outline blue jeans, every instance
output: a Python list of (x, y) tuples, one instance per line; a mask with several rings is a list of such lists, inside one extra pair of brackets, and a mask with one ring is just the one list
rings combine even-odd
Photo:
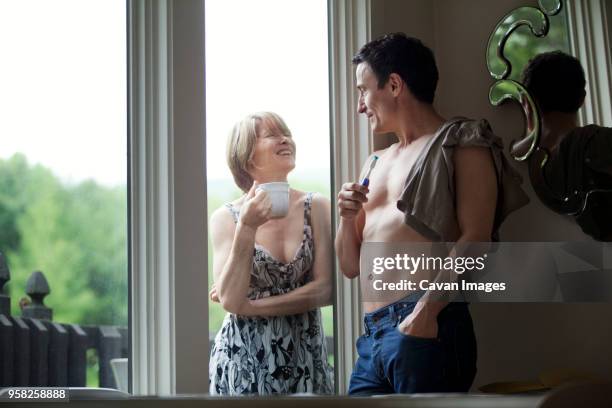
[(402, 300), (364, 315), (365, 333), (357, 341), (358, 358), (350, 380), (349, 395), (366, 395), (396, 393), (468, 392), (476, 373), (476, 344), (471, 317), (466, 302), (449, 303), (438, 315), (438, 338), (423, 338), (407, 335), (398, 330), (399, 323), (412, 312), (417, 302)]

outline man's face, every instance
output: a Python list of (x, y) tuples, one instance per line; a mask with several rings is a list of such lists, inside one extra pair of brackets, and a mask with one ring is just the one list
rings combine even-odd
[(378, 80), (368, 64), (364, 62), (357, 65), (356, 70), (356, 76), (357, 88), (359, 92), (358, 109), (358, 113), (365, 114), (368, 118), (372, 131), (376, 134), (393, 132), (395, 120), (395, 101), (388, 81), (383, 88), (379, 89), (378, 84)]

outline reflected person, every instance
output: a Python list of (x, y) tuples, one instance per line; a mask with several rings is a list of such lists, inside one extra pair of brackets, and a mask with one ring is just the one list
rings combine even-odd
[(212, 346), (209, 370), (211, 395), (223, 395), (307, 393), (333, 394), (333, 370), (327, 361), (327, 352), (321, 319), (320, 307), (330, 304), (332, 293), (332, 261), (330, 207), (329, 200), (318, 194), (290, 189), (288, 214), (282, 218), (271, 218), (271, 200), (266, 192), (256, 187), (262, 183), (287, 181), (287, 176), (295, 167), (296, 146), (288, 127), (276, 113), (265, 112), (249, 115), (234, 126), (227, 144), (227, 160), (236, 184), (245, 194), (238, 199), (219, 208), (212, 214), (210, 222), (214, 261), (214, 285), (210, 298), (219, 301), (227, 313)]
[(576, 216), (576, 221), (585, 233), (600, 241), (612, 241), (612, 129), (596, 125), (578, 126), (578, 111), (583, 105), (586, 93), (586, 82), (583, 68), (577, 59), (560, 51), (539, 54), (533, 58), (524, 69), (522, 75), (522, 82), (533, 98), (540, 114), (542, 125), (540, 147), (545, 149), (551, 154), (544, 168), (544, 177), (549, 188), (559, 197), (566, 197), (575, 191), (581, 192), (592, 191), (587, 200), (584, 210)]

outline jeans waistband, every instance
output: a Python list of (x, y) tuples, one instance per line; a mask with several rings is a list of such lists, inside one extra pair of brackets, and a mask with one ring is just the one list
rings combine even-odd
[[(417, 303), (423, 295), (423, 291), (410, 293), (410, 295), (393, 303), (378, 309), (372, 312), (364, 314), (364, 322), (365, 334), (368, 335), (378, 327), (390, 324), (397, 325), (401, 319), (413, 311)], [(443, 319), (452, 318), (461, 318), (466, 312), (469, 317), (469, 312), (467, 308), (468, 302), (458, 301), (460, 302), (450, 302), (440, 313), (438, 317)]]
[(414, 292), (407, 296), (389, 305), (380, 308), (364, 315), (364, 327), (367, 336), (378, 326), (389, 324), (397, 325), (398, 320), (401, 316), (411, 312), (424, 292), (418, 291), (420, 292)]

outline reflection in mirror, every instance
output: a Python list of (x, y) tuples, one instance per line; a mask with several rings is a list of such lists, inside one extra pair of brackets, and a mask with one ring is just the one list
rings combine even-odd
[[(569, 52), (569, 46), (567, 20), (566, 12), (559, 0), (539, 1), (540, 9), (533, 7), (521, 7), (512, 11), (500, 20), (489, 40), (487, 48), (487, 63), (490, 74), (493, 78), (503, 81), (497, 82), (492, 86), (489, 94), (491, 103), (496, 106), (511, 99), (523, 105), (527, 119), (525, 133), (517, 142), (516, 147), (521, 149), (513, 149), (511, 153), (516, 160), (523, 161), (528, 157), (537, 144), (537, 138), (539, 134), (539, 123), (534, 120), (534, 106), (527, 104), (526, 93), (519, 82), (522, 68), (536, 55), (543, 52), (554, 50)], [(503, 80), (512, 80), (516, 82), (511, 85)]]
[[(519, 80), (521, 67), (525, 66), (530, 58), (542, 52), (553, 50), (569, 51), (567, 19), (565, 8), (561, 7), (562, 3), (558, 0), (550, 0), (548, 1), (539, 1), (540, 9), (533, 7), (521, 7), (512, 11), (500, 20), (489, 40), (487, 47), (487, 63), (490, 74), (496, 79), (508, 79)], [(513, 70), (512, 67), (519, 67)]]
[[(532, 59), (523, 70), (522, 81), (526, 89), (531, 95), (537, 106), (541, 122), (540, 139), (538, 153), (530, 161), (531, 180), (546, 205), (558, 212), (573, 215), (584, 232), (597, 240), (610, 240), (612, 236), (612, 147), (612, 129), (594, 125), (578, 126), (578, 110), (582, 107), (586, 93), (586, 79), (581, 63), (574, 57), (559, 51), (540, 54)], [(564, 197), (564, 201), (559, 203), (544, 201), (556, 197)]]
[(538, 0), (538, 3), (540, 8), (546, 14), (550, 16), (555, 15), (561, 11), (563, 9), (561, 1), (557, 0)]
[(612, 129), (593, 125), (578, 127), (578, 111), (584, 102), (586, 81), (583, 68), (577, 59), (569, 55), (568, 19), (562, 1), (538, 1), (540, 9), (533, 7), (521, 7), (507, 14), (499, 23), (490, 38), (487, 50), (487, 62), (491, 76), (499, 80), (491, 87), (489, 95), (491, 103), (496, 106), (508, 100), (513, 100), (520, 104), (525, 115), (525, 134), (511, 145), (511, 154), (518, 161), (528, 160), (530, 179), (535, 192), (543, 203), (557, 213), (572, 215), (585, 233), (598, 240), (612, 240), (612, 215), (608, 215), (612, 206)]
[(522, 161), (526, 159), (536, 146), (540, 129), (540, 119), (534, 102), (532, 98), (521, 83), (513, 80), (502, 80), (496, 82), (491, 88), (489, 94), (490, 101), (494, 106), (498, 106), (508, 100), (512, 99), (518, 101), (523, 108), (525, 114), (526, 124), (526, 132), (522, 140), (516, 142), (513, 146), (515, 152), (514, 156), (517, 160)]
[(512, 53), (505, 51), (515, 50), (519, 50), (512, 47), (507, 42), (511, 35), (517, 30), (521, 28), (526, 28), (531, 32), (525, 37), (530, 38), (531, 34), (538, 37), (544, 36), (548, 31), (548, 20), (545, 14), (540, 10), (534, 7), (526, 6), (517, 9), (510, 13), (500, 21), (496, 27), (493, 34), (489, 40), (487, 52), (487, 62), (489, 70), (492, 76), (497, 79), (506, 79), (512, 73), (512, 62), (506, 57)]

